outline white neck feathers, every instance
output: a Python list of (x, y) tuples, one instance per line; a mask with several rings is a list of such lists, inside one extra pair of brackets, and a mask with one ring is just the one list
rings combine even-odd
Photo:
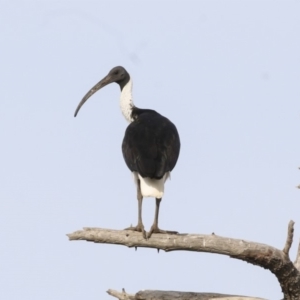
[(121, 92), (120, 103), (120, 107), (123, 115), (128, 122), (132, 122), (133, 120), (131, 116), (132, 109), (134, 105), (133, 103), (132, 96), (132, 80), (130, 79), (126, 85), (123, 88)]

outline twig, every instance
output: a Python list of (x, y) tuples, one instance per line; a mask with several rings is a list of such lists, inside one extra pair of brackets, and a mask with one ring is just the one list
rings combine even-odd
[(288, 227), (288, 231), (287, 238), (284, 249), (283, 248), (283, 253), (288, 256), (289, 255), (289, 251), (291, 247), (293, 241), (294, 225), (294, 221), (291, 220), (289, 223)]
[(119, 292), (115, 290), (110, 289), (106, 292), (110, 295), (119, 299), (120, 300), (133, 300), (135, 299), (135, 295), (131, 294), (127, 294), (124, 288), (123, 287), (122, 292)]

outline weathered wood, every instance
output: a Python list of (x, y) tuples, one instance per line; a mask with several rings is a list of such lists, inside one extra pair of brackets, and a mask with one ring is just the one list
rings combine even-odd
[(127, 294), (123, 288), (122, 292), (115, 291), (115, 290), (110, 289), (106, 292), (110, 295), (119, 299), (120, 300), (134, 300), (136, 299), (134, 294)]
[(288, 253), (292, 243), (294, 222), (290, 221), (286, 243), (283, 251), (268, 245), (237, 239), (223, 237), (213, 234), (209, 235), (193, 234), (153, 234), (150, 239), (144, 239), (141, 233), (123, 230), (116, 230), (96, 228), (86, 228), (68, 235), (70, 240), (82, 240), (91, 241), (97, 243), (116, 244), (131, 247), (144, 247), (164, 250), (165, 252), (174, 251), (187, 251), (206, 252), (220, 254), (245, 261), (269, 270), (276, 276), (281, 286), (285, 300), (300, 300), (300, 289), (299, 254), (294, 265), (290, 259)]
[(166, 291), (155, 291), (147, 290), (145, 291), (141, 291), (136, 294), (136, 300), (171, 300), (175, 299), (188, 300), (208, 300), (212, 299), (225, 300), (258, 300), (262, 300), (262, 298), (255, 298), (232, 295), (228, 295), (215, 293), (200, 293), (188, 292)]
[(289, 255), (289, 253), (293, 240), (294, 226), (294, 222), (292, 221), (291, 220), (288, 227), (288, 231), (287, 238), (285, 246), (283, 250), (283, 252), (285, 255)]
[(247, 297), (243, 296), (214, 293), (202, 293), (188, 292), (168, 291), (164, 291), (150, 290), (140, 291), (134, 295), (132, 294), (127, 294), (123, 288), (123, 292), (118, 292), (114, 290), (108, 290), (107, 292), (108, 294), (117, 298), (120, 300), (171, 300), (175, 299), (186, 300), (209, 300), (213, 299), (224, 300), (263, 300), (265, 299), (259, 298)]
[(300, 243), (299, 241), (298, 248), (298, 249), (295, 262), (294, 263), (295, 266), (298, 271), (300, 272)]

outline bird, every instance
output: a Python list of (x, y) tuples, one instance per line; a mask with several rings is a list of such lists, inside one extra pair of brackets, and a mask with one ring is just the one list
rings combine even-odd
[[(124, 67), (118, 66), (110, 70), (108, 74), (87, 92), (78, 105), (75, 112), (74, 117), (76, 117), (80, 109), (87, 100), (95, 93), (102, 88), (111, 83), (117, 83), (121, 89), (120, 106), (123, 115), (129, 124), (125, 132), (122, 144), (122, 151), (125, 162), (127, 166), (133, 175), (137, 190), (138, 210), (138, 222), (136, 226), (131, 226), (124, 229), (127, 230), (141, 232), (145, 239), (149, 239), (153, 233), (168, 234), (175, 234), (179, 233), (175, 231), (161, 230), (158, 226), (158, 221), (160, 204), (164, 193), (164, 185), (166, 181), (170, 176), (170, 172), (174, 169), (178, 159), (180, 151), (180, 138), (176, 126), (167, 118), (152, 109), (141, 109), (134, 105), (132, 94), (132, 81), (131, 77)], [(148, 233), (145, 230), (142, 219), (142, 203), (144, 197), (152, 197), (156, 199), (156, 204), (154, 221)]]

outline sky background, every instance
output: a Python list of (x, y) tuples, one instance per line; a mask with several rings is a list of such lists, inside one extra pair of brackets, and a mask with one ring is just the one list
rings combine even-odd
[[(137, 222), (136, 187), (122, 157), (121, 144), (127, 124), (119, 109), (119, 87), (114, 83), (94, 95), (84, 106), (75, 120), (73, 116), (76, 107), (86, 92), (115, 66), (122, 65), (129, 71), (134, 83), (133, 91), (135, 104), (141, 108), (152, 108), (171, 119), (180, 133), (182, 147), (179, 160), (166, 187), (160, 214), (160, 225), (162, 229), (176, 230), (182, 233), (217, 234), (222, 236), (260, 242), (282, 249), (285, 243), (288, 223), (292, 218), (295, 222), (295, 240), (290, 255), (294, 261), (300, 234), (300, 192), (296, 187), (300, 182), (300, 141), (299, 136), (300, 114), (300, 1), (64, 1), (1, 1), (0, 20), (1, 45), (0, 66), (1, 97), (0, 106), (0, 137), (1, 141), (0, 196), (0, 291), (2, 299), (17, 300), (113, 299), (104, 292), (110, 288), (134, 293), (144, 289), (229, 293), (278, 299), (282, 297), (280, 286), (272, 273), (256, 266), (221, 255), (183, 252), (159, 253), (153, 249), (132, 249), (119, 246), (95, 244), (81, 241), (69, 242), (66, 234), (88, 226), (116, 229), (123, 229)], [(146, 230), (150, 228), (154, 216), (155, 200), (150, 198), (144, 200), (143, 215)]]

